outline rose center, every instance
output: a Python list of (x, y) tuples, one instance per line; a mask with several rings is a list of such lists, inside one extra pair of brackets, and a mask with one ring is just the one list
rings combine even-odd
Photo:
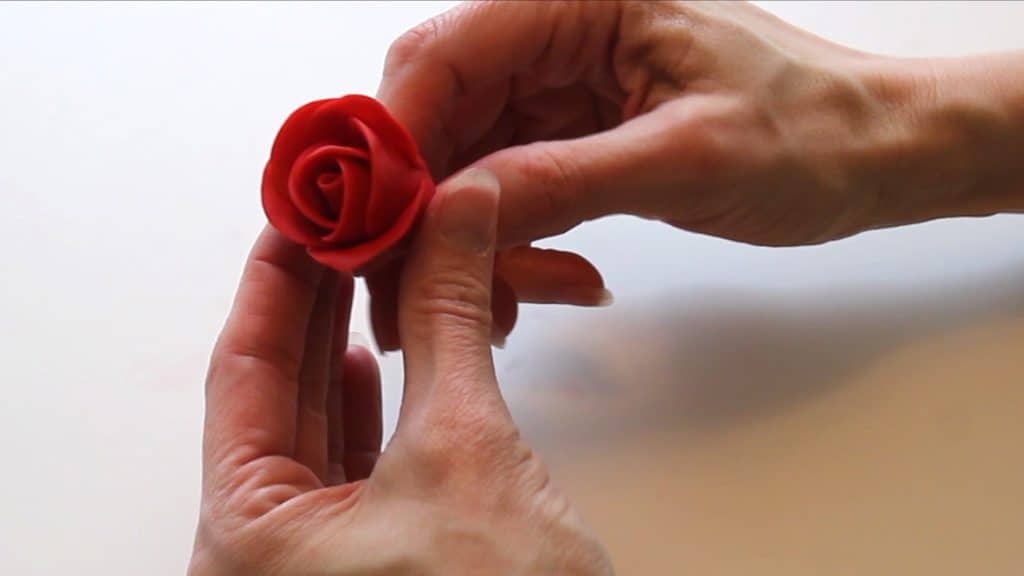
[(338, 218), (340, 211), (344, 188), (343, 168), (339, 164), (333, 166), (325, 167), (323, 172), (319, 173), (316, 179), (316, 185), (323, 197), (327, 202), (329, 212), (328, 217), (333, 218)]

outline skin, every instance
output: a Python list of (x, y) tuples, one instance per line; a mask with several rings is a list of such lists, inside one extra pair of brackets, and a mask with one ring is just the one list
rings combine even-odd
[(600, 544), (589, 533), (570, 504), (551, 483), (544, 463), (522, 440), (497, 387), (491, 355), (491, 286), (496, 240), (498, 183), (492, 174), (478, 169), (445, 184), (430, 206), (408, 259), (400, 289), (399, 328), (405, 340), (405, 387), (397, 432), (381, 455), (380, 377), (373, 356), (361, 346), (346, 347), (352, 280), (327, 271), (268, 226), (256, 244), (245, 269), (234, 308), (213, 353), (208, 379), (202, 505), (190, 575), (414, 574), (610, 574), (612, 569)]
[[(951, 216), (979, 216), (1024, 209), (1024, 181), (1020, 159), (1024, 150), (1024, 58), (1021, 53), (953, 59), (895, 59), (858, 52), (811, 35), (751, 5), (737, 2), (482, 2), (462, 5), (411, 30), (391, 46), (378, 96), (411, 132), (437, 178), (443, 178), (470, 164), (493, 170), (502, 183), (499, 240), (502, 249), (562, 233), (585, 221), (612, 214), (629, 214), (660, 221), (683, 229), (755, 244), (776, 246), (823, 243), (871, 229)], [(393, 302), (384, 291), (374, 291), (373, 324), (382, 349), (397, 349)], [(542, 290), (556, 292), (554, 281)]]
[(394, 42), (378, 96), (410, 130), (439, 181), (470, 166), (474, 169), (442, 184), (402, 268), (370, 278), (374, 332), (383, 349), (403, 348), (406, 380), (397, 433), (381, 455), (380, 384), (372, 354), (346, 343), (352, 279), (334, 277), (268, 228), (253, 249), (231, 316), (214, 352), (208, 377), (202, 509), (190, 574), (608, 574), (612, 566), (569, 502), (553, 487), (539, 458), (520, 438), (497, 387), (488, 341), (511, 330), (492, 321), (492, 272), (501, 271), (528, 300), (595, 304), (595, 283), (553, 273), (571, 256), (522, 248), (532, 242), (608, 214), (632, 214), (689, 230), (762, 245), (798, 245), (830, 241), (871, 229), (952, 216), (982, 216), (1024, 208), (1024, 53), (1009, 53), (957, 59), (894, 59), (856, 52), (803, 32), (746, 3), (517, 2), (467, 4), (423, 24)]

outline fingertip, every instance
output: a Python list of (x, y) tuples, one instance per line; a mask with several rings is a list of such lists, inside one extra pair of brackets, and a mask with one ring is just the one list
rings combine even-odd
[(354, 366), (361, 374), (366, 373), (366, 368), (372, 367), (374, 372), (378, 365), (375, 357), (364, 337), (360, 334), (356, 333), (351, 333), (349, 337), (350, 343), (345, 353), (346, 369)]
[(369, 292), (370, 302), (370, 321), (372, 335), (379, 353), (399, 350), (400, 342), (398, 331), (398, 287), (404, 259), (389, 263), (386, 267), (366, 277), (366, 284)]
[(504, 347), (508, 336), (514, 328), (518, 315), (518, 303), (516, 294), (506, 281), (499, 275), (495, 274), (492, 281), (492, 330), (491, 339), (494, 346), (500, 349)]
[(579, 254), (551, 249), (523, 246), (500, 251), (496, 261), (496, 273), (508, 282), (520, 302), (529, 303), (558, 304), (591, 307), (608, 306), (613, 300), (613, 296), (606, 288), (601, 274), (593, 264)]
[(349, 347), (360, 347), (365, 349), (369, 349), (370, 345), (368, 341), (364, 335), (359, 332), (353, 332), (355, 331), (349, 333), (348, 338), (348, 343)]
[(497, 221), (497, 208), (500, 185), (495, 175), (490, 171), (480, 168), (470, 168), (459, 173), (439, 187), (440, 203), (435, 209), (435, 215), (440, 234), (459, 247), (476, 251), (484, 250), (493, 247)]
[(396, 351), (400, 349), (400, 341), (398, 336), (397, 321), (393, 314), (376, 313), (378, 314), (372, 314), (371, 323), (371, 330), (378, 353), (383, 354)]
[(566, 287), (558, 288), (556, 293), (546, 302), (541, 302), (535, 301), (532, 303), (553, 303), (584, 307), (606, 307), (611, 306), (614, 302), (614, 294), (604, 287), (584, 286), (570, 286)]
[(347, 397), (357, 394), (361, 398), (379, 398), (379, 391), (381, 383), (379, 365), (375, 355), (369, 348), (359, 344), (350, 344), (346, 350), (344, 357), (343, 370), (343, 385)]
[(335, 275), (337, 279), (337, 286), (340, 296), (345, 299), (351, 299), (355, 289), (354, 278), (351, 273), (335, 272)]
[(596, 303), (596, 306), (601, 307), (606, 307), (610, 306), (614, 303), (615, 299), (614, 294), (610, 290), (606, 289), (602, 289)]

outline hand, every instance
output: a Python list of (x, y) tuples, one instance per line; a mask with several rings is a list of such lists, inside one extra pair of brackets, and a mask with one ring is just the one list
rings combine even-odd
[[(515, 300), (595, 305), (609, 300), (598, 272), (579, 256), (521, 247), (537, 239), (563, 232), (586, 220), (619, 212), (658, 219), (683, 228), (761, 244), (817, 243), (868, 227), (880, 184), (871, 175), (853, 174), (845, 162), (851, 147), (862, 146), (864, 118), (885, 112), (849, 70), (857, 55), (791, 27), (750, 5), (631, 2), (492, 2), (465, 4), (408, 32), (391, 46), (378, 96), (412, 132), (437, 179), (475, 163), (496, 173), (503, 186), (498, 240), (503, 248), (520, 247), (499, 254), (500, 280), (495, 282), (495, 339), (500, 342), (515, 322)], [(394, 311), (400, 262), (368, 278), (374, 334), (383, 350), (400, 348)]]
[(859, 55), (801, 31), (748, 4), (659, 2), (533, 3), (465, 4), (407, 33), (391, 47), (379, 96), (416, 137), (426, 158), (440, 177), (475, 162), (495, 172), (503, 184), (500, 241), (512, 246), (565, 231), (582, 221), (613, 213), (629, 213), (659, 219), (684, 228), (759, 244), (796, 244), (828, 240), (866, 227), (879, 183), (850, 172), (845, 156), (873, 127), (870, 120), (886, 111), (852, 71)]
[(191, 569), (191, 575), (408, 574), (611, 574), (611, 567), (600, 545), (586, 532), (571, 504), (551, 486), (545, 466), (519, 436), (497, 387), (490, 350), (490, 293), (499, 189), (493, 175), (477, 171), (439, 187), (408, 258), (401, 286), (399, 325), (405, 348), (405, 388), (397, 432), (380, 458), (381, 414), (379, 377), (373, 357), (363, 348), (346, 346), (352, 278), (335, 278), (268, 227), (252, 251), (233, 310), (214, 352), (208, 377), (202, 507)]
[[(462, 5), (410, 31), (392, 45), (378, 95), (414, 135), (435, 173), (441, 177), (474, 163), (495, 172), (503, 185), (498, 242), (508, 247), (563, 232), (586, 220), (620, 212), (659, 220), (685, 229), (765, 246), (821, 243), (872, 228), (949, 215), (990, 213), (1008, 204), (978, 200), (978, 183), (1017, 183), (1017, 209), (1024, 191), (1019, 159), (1024, 139), (1020, 56), (1015, 63), (973, 60), (952, 67), (948, 61), (883, 58), (853, 51), (804, 32), (749, 4), (733, 2), (488, 2)], [(966, 91), (1003, 91), (1001, 104)]]

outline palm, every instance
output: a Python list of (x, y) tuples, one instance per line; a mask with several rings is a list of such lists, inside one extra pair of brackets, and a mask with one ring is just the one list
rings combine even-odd
[(203, 522), (213, 533), (228, 534), (232, 538), (265, 537), (259, 526), (305, 524), (316, 510), (350, 500), (372, 469), (380, 449), (382, 435), (379, 374), (372, 354), (364, 348), (348, 348), (348, 331), (353, 279), (329, 272), (269, 227), (254, 248), (229, 324), (222, 335), (208, 376), (207, 395), (209, 410), (204, 445), (204, 500), (217, 503), (210, 509), (203, 508)]

